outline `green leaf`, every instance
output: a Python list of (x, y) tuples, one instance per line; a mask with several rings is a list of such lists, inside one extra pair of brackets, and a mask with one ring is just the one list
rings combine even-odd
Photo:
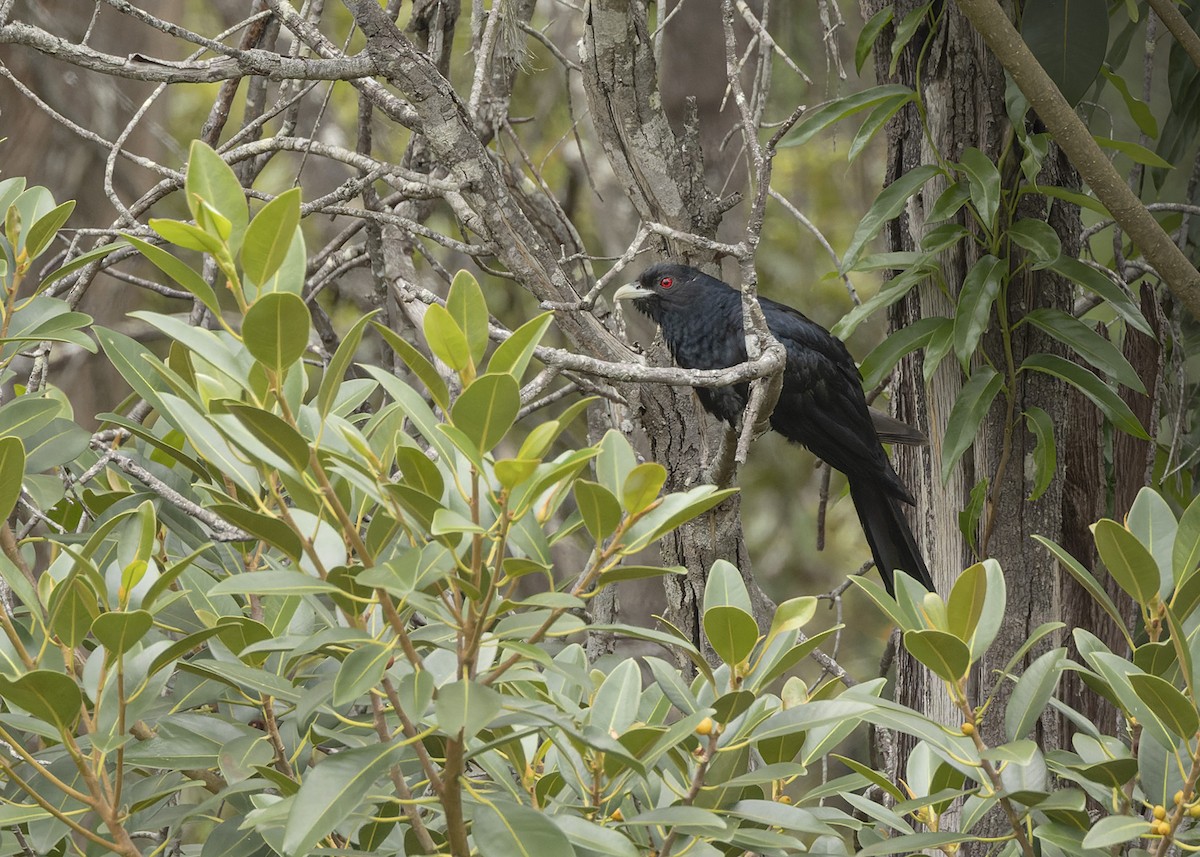
[(930, 164), (924, 164), (908, 171), (886, 188), (877, 196), (867, 213), (860, 222), (842, 261), (842, 271), (851, 270), (869, 241), (875, 237), (886, 223), (898, 215), (907, 203), (908, 199), (920, 190), (928, 180), (934, 176), (942, 173), (941, 168)]
[(1093, 134), (1093, 138), (1100, 147), (1116, 151), (1125, 155), (1135, 162), (1156, 168), (1167, 169), (1173, 169), (1173, 165), (1149, 149), (1134, 142), (1119, 140)]
[(622, 514), (620, 503), (610, 491), (597, 483), (580, 479), (574, 483), (573, 490), (577, 506), (588, 530), (598, 544), (612, 534), (621, 520)]
[(910, 10), (896, 26), (891, 46), (891, 58), (888, 72), (889, 76), (895, 75), (900, 56), (905, 48), (921, 28), (923, 24), (927, 24), (932, 2), (927, 2)]
[(942, 484), (946, 484), (957, 462), (974, 441), (975, 436), (993, 401), (1003, 386), (1003, 378), (989, 366), (978, 367), (962, 390), (951, 409), (943, 439), (941, 462)]
[(866, 22), (860, 32), (855, 49), (855, 62), (856, 72), (861, 74), (862, 68), (883, 29), (892, 21), (894, 13), (893, 5), (885, 5)]
[(450, 405), (448, 387), (434, 366), (422, 353), (396, 333), (378, 322), (371, 322), (375, 328), (406, 365), (418, 378), (429, 392), (434, 401), (443, 411), (448, 409)]
[(641, 681), (639, 668), (634, 660), (626, 659), (618, 664), (604, 679), (593, 696), (589, 716), (589, 724), (605, 736), (625, 732), (637, 718), (638, 703), (641, 693)]
[(1142, 607), (1147, 608), (1157, 595), (1159, 587), (1159, 573), (1154, 558), (1135, 536), (1121, 524), (1110, 519), (1103, 519), (1091, 527), (1100, 557), (1118, 585)]
[(501, 441), (512, 427), (520, 408), (520, 392), (517, 382), (511, 375), (487, 373), (474, 380), (462, 393), (451, 408), (451, 418), (453, 425), (464, 433), (481, 453), (489, 452)]
[(1029, 322), (1072, 349), (1091, 364), (1113, 379), (1137, 392), (1145, 394), (1144, 384), (1130, 363), (1114, 344), (1094, 330), (1091, 326), (1060, 310), (1049, 308), (1038, 308), (1023, 317), (1022, 322)]
[(226, 595), (244, 595), (248, 594), (284, 596), (293, 595), (306, 595), (326, 593), (336, 593), (340, 591), (336, 585), (300, 571), (266, 569), (257, 571), (234, 574), (214, 584), (208, 591), (209, 596)]
[(308, 770), (289, 810), (282, 840), (283, 853), (289, 857), (302, 857), (311, 853), (314, 846), (354, 813), (359, 812), (375, 784), (399, 758), (402, 745), (398, 743), (386, 743), (344, 750), (326, 758)]
[(337, 349), (323, 372), (317, 398), (317, 410), (322, 418), (326, 418), (333, 407), (347, 371), (359, 346), (367, 323), (373, 318), (376, 310), (359, 317), (343, 337)]
[(985, 605), (987, 594), (987, 576), (982, 563), (975, 563), (962, 572), (954, 582), (946, 606), (949, 632), (968, 645), (973, 638)]
[(508, 339), (498, 344), (488, 364), (488, 372), (510, 374), (519, 380), (523, 377), (536, 348), (543, 337), (553, 317), (553, 313), (547, 312), (539, 315), (517, 328)]
[(428, 307), (424, 319), (424, 334), (429, 347), (433, 354), (455, 372), (463, 372), (474, 365), (472, 361), (470, 344), (465, 333), (448, 310), (437, 303)]
[(911, 93), (893, 96), (877, 104), (863, 122), (852, 140), (847, 153), (847, 160), (852, 163), (866, 149), (869, 144), (887, 124), (895, 114), (913, 99)]
[[(578, 846), (585, 854), (606, 857), (638, 857), (641, 853), (631, 840), (621, 833), (597, 822), (591, 822), (579, 816), (564, 813), (553, 815), (539, 813), (548, 817), (561, 830), (565, 833), (573, 845)], [(541, 855), (548, 854), (553, 852), (535, 852)]]
[(1109, 616), (1124, 635), (1130, 649), (1136, 648), (1123, 618), (1107, 593), (1094, 576), (1063, 548), (1051, 540), (1039, 535), (1035, 534), (1031, 537), (1049, 550), (1059, 562), (1093, 598)]
[(965, 180), (959, 180), (950, 184), (939, 196), (927, 214), (927, 222), (934, 223), (953, 217), (971, 197), (971, 187), (969, 182)]
[(903, 637), (904, 646), (915, 658), (927, 667), (937, 676), (948, 682), (956, 682), (966, 674), (971, 665), (971, 654), (966, 644), (960, 639), (952, 634), (932, 629), (912, 629), (904, 632)]
[(1180, 517), (1172, 552), (1172, 561), (1174, 578), (1177, 584), (1192, 575), (1200, 565), (1200, 495), (1194, 498)]
[(476, 807), (473, 814), (472, 837), (481, 857), (574, 857), (575, 852), (570, 840), (554, 823), (546, 813), (504, 800), (496, 800)]
[(149, 261), (196, 298), (216, 317), (221, 318), (221, 308), (216, 293), (204, 278), (192, 268), (165, 250), (129, 234), (123, 236)]
[(1005, 724), (1007, 737), (1011, 742), (1023, 738), (1032, 731), (1053, 694), (1064, 669), (1063, 658), (1066, 650), (1062, 647), (1043, 653), (1026, 669), (1014, 687), (1005, 711)]
[(802, 596), (787, 600), (778, 604), (773, 615), (771, 625), (766, 638), (767, 647), (779, 634), (803, 628), (815, 615), (817, 604), (816, 598), (812, 596)]
[(272, 452), (301, 472), (308, 470), (310, 460), (310, 448), (308, 443), (295, 428), (276, 415), (263, 409), (230, 401), (224, 401), (222, 405), (228, 413), (233, 415), (250, 434)]
[(1149, 487), (1143, 487), (1138, 493), (1126, 517), (1126, 526), (1149, 551), (1158, 568), (1160, 581), (1159, 588), (1160, 597), (1165, 600), (1170, 596), (1175, 584), (1173, 573), (1173, 547), (1178, 527), (1174, 513), (1161, 494)]
[(48, 620), (50, 629), (61, 642), (72, 648), (80, 644), (90, 630), (93, 622), (100, 612), (97, 595), (78, 572), (71, 574), (56, 586), (50, 596), (48, 607)]
[(1063, 255), (1048, 265), (1047, 269), (1067, 278), (1106, 301), (1109, 307), (1129, 324), (1146, 335), (1155, 338), (1155, 334), (1143, 315), (1138, 305), (1128, 293), (1101, 272), (1076, 259)]
[(1142, 100), (1132, 95), (1126, 81), (1106, 64), (1101, 69), (1101, 74), (1117, 89), (1125, 103), (1127, 110), (1141, 132), (1151, 139), (1157, 138), (1159, 134), (1159, 129), (1157, 121), (1150, 107)]
[(25, 234), (25, 241), (24, 248), (29, 260), (37, 258), (49, 245), (55, 236), (70, 216), (76, 205), (75, 201), (70, 200), (59, 205), (35, 221)]
[(934, 269), (928, 265), (930, 257), (923, 257), (923, 262), (914, 265), (887, 283), (874, 295), (854, 308), (835, 324), (831, 331), (837, 337), (844, 340), (849, 338), (861, 323), (879, 311), (899, 301), (921, 282), (929, 277)]
[(980, 339), (988, 327), (992, 308), (1007, 272), (1007, 262), (989, 254), (980, 258), (965, 276), (961, 290), (958, 296), (954, 322), (954, 351), (965, 371), (974, 355)]
[(1057, 451), (1052, 421), (1047, 413), (1039, 407), (1033, 406), (1024, 412), (1028, 427), (1035, 436), (1036, 444), (1033, 453), (1034, 472), (1033, 487), (1028, 498), (1030, 502), (1037, 501), (1051, 484), (1057, 469)]
[(1116, 845), (1148, 835), (1150, 831), (1150, 822), (1135, 816), (1120, 815), (1101, 818), (1092, 824), (1083, 839), (1083, 847), (1090, 849), (1106, 849)]
[(912, 352), (927, 345), (933, 335), (944, 328), (952, 327), (952, 320), (939, 316), (928, 316), (907, 325), (884, 339), (860, 364), (860, 372), (863, 377), (863, 385), (865, 389), (873, 389), (880, 384), (902, 358)]
[(1022, 217), (1009, 227), (1006, 234), (1014, 242), (1026, 250), (1033, 260), (1035, 269), (1043, 268), (1058, 259), (1061, 254), (1061, 242), (1057, 234), (1049, 224), (1042, 220)]
[(984, 510), (988, 492), (989, 481), (986, 476), (976, 482), (971, 491), (966, 505), (958, 514), (958, 528), (970, 547), (973, 551), (977, 549), (978, 531), (978, 526)]
[(38, 669), (27, 673), (16, 680), (11, 682), (0, 674), (0, 697), (51, 725), (61, 733), (71, 733), (80, 717), (83, 698), (79, 688), (73, 679), (64, 673), (53, 670)]
[(611, 428), (602, 438), (598, 446), (598, 453), (595, 460), (596, 480), (616, 496), (621, 496), (625, 482), (629, 474), (637, 464), (637, 458), (628, 440), (619, 432)]
[(705, 610), (703, 618), (704, 631), (713, 649), (725, 664), (735, 667), (747, 658), (753, 650), (758, 640), (758, 628), (753, 616), (740, 608), (729, 606), (715, 606)]
[(153, 625), (153, 616), (146, 610), (140, 609), (130, 612), (110, 612), (99, 615), (94, 621), (91, 628), (92, 633), (106, 649), (118, 656), (126, 653), (143, 638)]
[(1032, 370), (1055, 376), (1070, 383), (1092, 400), (1117, 428), (1139, 439), (1150, 440), (1149, 436), (1124, 401), (1091, 371), (1055, 355), (1045, 354), (1033, 354), (1024, 361), (1019, 371)]
[[(111, 243), (99, 247), (75, 257), (65, 264), (43, 278), (38, 287), (39, 293), (50, 285), (70, 275), (89, 264), (105, 257), (112, 253), (125, 247), (125, 243)], [(0, 201), (0, 215), (6, 209)]]
[(501, 710), (501, 695), (490, 687), (470, 680), (461, 680), (444, 685), (438, 689), (435, 705), (440, 731), (453, 738), (461, 734), (464, 741), (473, 737), (486, 727)]
[(19, 500), (23, 487), (26, 457), (23, 443), (17, 436), (0, 437), (0, 520), (6, 520)]
[(706, 613), (715, 607), (722, 606), (729, 606), (738, 608), (749, 614), (753, 614), (752, 604), (744, 581), (738, 569), (726, 560), (716, 560), (711, 567), (705, 587), (703, 603), (703, 609)]
[(185, 181), (185, 188), (187, 203), (194, 219), (199, 223), (203, 220), (202, 202), (208, 204), (231, 223), (231, 229), (228, 244), (234, 254), (240, 248), (249, 218), (248, 209), (244, 191), (232, 169), (212, 148), (197, 139), (191, 143)]
[(372, 640), (358, 646), (343, 661), (335, 677), (332, 700), (335, 706), (344, 706), (356, 701), (379, 683), (385, 673), (393, 654), (392, 648)]
[(835, 123), (855, 114), (874, 107), (882, 101), (898, 96), (905, 96), (910, 99), (915, 95), (910, 88), (894, 84), (877, 86), (836, 99), (818, 107), (808, 114), (799, 122), (781, 145), (781, 148), (800, 146), (805, 144), (819, 133)]
[(471, 273), (465, 270), (461, 270), (456, 273), (451, 285), (446, 304), (446, 309), (465, 335), (473, 365), (479, 365), (487, 348), (489, 317), (486, 301), (479, 283)]
[(963, 152), (960, 166), (967, 175), (971, 199), (982, 226), (990, 233), (995, 233), (997, 226), (996, 218), (999, 210), (1001, 182), (999, 172), (994, 162), (977, 148), (969, 147)]
[(655, 462), (645, 462), (634, 467), (625, 478), (621, 496), (622, 506), (631, 515), (643, 512), (656, 500), (666, 480), (667, 472), (663, 466)]
[(1104, 61), (1108, 46), (1109, 15), (1106, 0), (1040, 0), (1023, 11), (1020, 34), (1035, 57), (1071, 106), (1077, 105), (1094, 82)]
[(269, 202), (259, 211), (246, 229), (241, 255), (243, 269), (248, 277), (257, 285), (263, 285), (282, 265), (287, 255), (300, 221), (301, 189), (297, 187), (288, 190)]
[(1142, 673), (1130, 673), (1128, 679), (1138, 697), (1145, 703), (1171, 732), (1182, 739), (1189, 740), (1193, 738), (1200, 727), (1200, 718), (1194, 705), (1174, 686), (1160, 677)]
[(303, 356), (308, 346), (311, 319), (307, 305), (301, 297), (287, 292), (272, 292), (261, 295), (247, 311), (244, 320), (242, 334), (246, 348), (256, 360), (275, 373), (281, 375)]

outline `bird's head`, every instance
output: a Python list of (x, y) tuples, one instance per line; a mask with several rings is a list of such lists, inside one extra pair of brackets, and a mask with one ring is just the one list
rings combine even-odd
[(698, 281), (706, 275), (696, 269), (682, 265), (670, 263), (659, 263), (645, 270), (636, 282), (623, 285), (612, 295), (615, 301), (625, 300), (632, 301), (635, 308), (658, 321), (659, 314), (671, 306), (678, 306), (692, 298)]

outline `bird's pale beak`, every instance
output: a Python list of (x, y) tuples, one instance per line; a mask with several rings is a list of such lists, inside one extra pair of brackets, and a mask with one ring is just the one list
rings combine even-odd
[(613, 295), (613, 301), (630, 300), (635, 300), (655, 295), (653, 291), (645, 288), (636, 283), (628, 283), (619, 287)]

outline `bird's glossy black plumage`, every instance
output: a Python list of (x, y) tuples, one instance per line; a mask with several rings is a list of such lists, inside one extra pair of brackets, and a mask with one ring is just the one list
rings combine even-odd
[[(893, 590), (893, 571), (900, 568), (932, 590), (932, 580), (899, 504), (914, 501), (892, 467), (872, 423), (856, 365), (842, 342), (794, 308), (764, 298), (759, 300), (770, 331), (788, 351), (782, 389), (770, 421), (773, 428), (789, 440), (800, 443), (847, 476), (851, 495), (874, 558), (889, 593)], [(677, 363), (684, 368), (721, 370), (747, 360), (740, 293), (723, 282), (687, 266), (660, 263), (644, 271), (637, 283), (622, 287), (614, 297), (627, 300), (659, 325), (664, 339)], [(734, 427), (743, 413), (748, 396), (748, 384), (696, 389), (704, 409)]]

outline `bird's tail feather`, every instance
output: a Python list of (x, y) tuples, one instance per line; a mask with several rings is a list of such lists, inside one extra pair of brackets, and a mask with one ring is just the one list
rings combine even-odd
[(891, 496), (877, 484), (869, 481), (856, 480), (850, 482), (850, 492), (876, 565), (889, 594), (894, 594), (893, 573), (896, 568), (918, 580), (930, 591), (934, 590), (932, 578), (897, 499)]

